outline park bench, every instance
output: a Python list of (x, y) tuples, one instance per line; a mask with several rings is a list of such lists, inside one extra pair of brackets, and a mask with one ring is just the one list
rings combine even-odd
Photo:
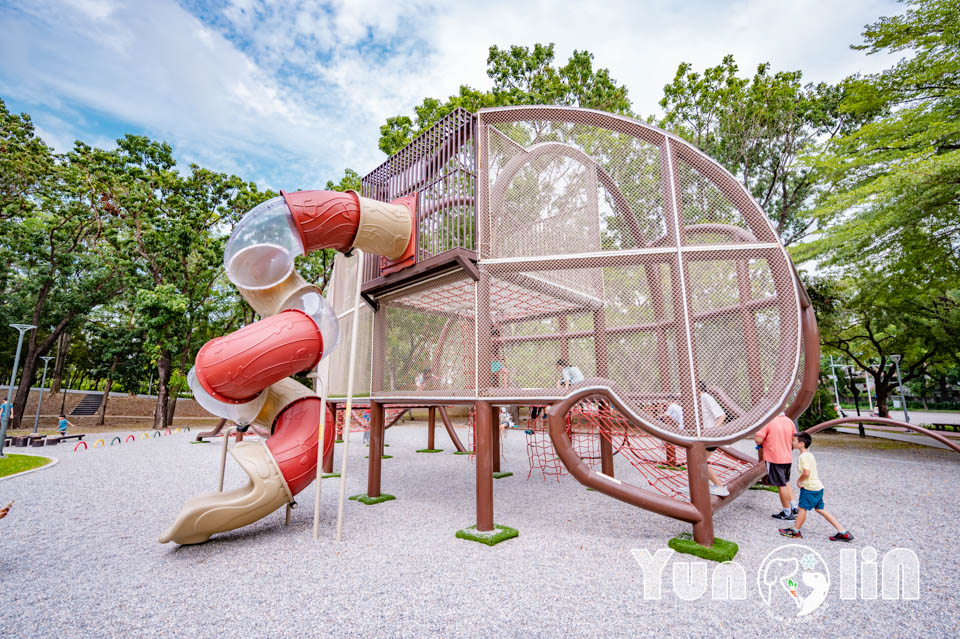
[(85, 434), (77, 434), (73, 435), (58, 436), (58, 441), (64, 441), (72, 439), (76, 439), (79, 441), (84, 438)]
[(42, 434), (29, 434), (27, 435), (11, 437), (13, 447), (25, 447), (39, 444), (34, 444), (35, 440), (42, 442), (46, 435)]

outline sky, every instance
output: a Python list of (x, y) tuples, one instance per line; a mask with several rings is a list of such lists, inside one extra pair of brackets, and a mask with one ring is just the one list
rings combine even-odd
[(463, 84), (487, 90), (486, 61), (488, 47), (556, 43), (556, 64), (564, 64), (574, 49), (591, 51), (595, 67), (609, 69), (613, 78), (628, 89), (634, 112), (644, 117), (661, 113), (658, 103), (681, 62), (690, 62), (696, 71), (719, 64), (725, 54), (733, 54), (744, 76), (766, 61), (774, 71), (802, 69), (805, 82), (836, 82), (853, 73), (874, 73), (890, 66), (896, 59), (851, 50), (865, 27), (882, 16), (903, 13), (903, 6), (890, 0), (797, 0), (787, 3), (766, 0), (581, 2), (501, 0), (466, 2), (348, 0), (267, 2), (247, 0), (0, 0), (0, 96), (12, 111), (30, 113), (40, 136), (57, 151), (68, 151), (76, 139), (107, 149), (128, 132), (172, 143), (178, 162), (235, 174), (272, 189), (322, 188), (328, 179), (338, 181), (346, 167), (365, 175), (386, 158), (377, 147), (379, 128), (390, 115), (410, 115), (426, 96), (445, 99)]

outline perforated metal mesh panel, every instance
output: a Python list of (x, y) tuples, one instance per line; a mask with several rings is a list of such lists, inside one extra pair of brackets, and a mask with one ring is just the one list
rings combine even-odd
[[(334, 397), (347, 395), (350, 349), (352, 334), (352, 315), (347, 313), (353, 306), (355, 297), (358, 260), (356, 256), (348, 258), (338, 252), (334, 264), (334, 269), (327, 296), (339, 318), (340, 340), (338, 347), (330, 356), (330, 363), (329, 396)], [(371, 390), (371, 377), (373, 312), (369, 306), (361, 302), (358, 321), (357, 357), (355, 362), (354, 389), (354, 396), (367, 396)]]
[(613, 387), (646, 425), (692, 439), (724, 439), (755, 428), (782, 406), (798, 375), (799, 321), (797, 286), (786, 255), (761, 210), (731, 175), (685, 142), (636, 121), (593, 111), (548, 107), (513, 107), (483, 111), (478, 115), (479, 170), (488, 181), (478, 186), (480, 270), (478, 322), (478, 393), (488, 396), (563, 396), (568, 390), (557, 386), (564, 379), (596, 378), (597, 384)]
[(461, 274), (441, 278), (379, 299), (380, 309), (377, 315), (375, 344), (384, 354), (383, 371), (373, 383), (379, 394), (410, 395), (474, 396), (475, 392), (475, 283)]

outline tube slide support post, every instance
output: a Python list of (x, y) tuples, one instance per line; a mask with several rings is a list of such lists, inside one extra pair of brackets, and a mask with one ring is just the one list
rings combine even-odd
[(221, 454), (219, 467), (218, 484), (217, 492), (222, 492), (224, 480), (226, 457), (230, 434), (235, 429), (229, 428), (225, 430), (223, 437), (223, 444)]
[(687, 451), (687, 467), (691, 504), (701, 513), (701, 521), (693, 525), (693, 531), (694, 541), (700, 545), (710, 547), (714, 542), (714, 536), (712, 516), (712, 507), (707, 470), (707, 460), (708, 454), (703, 443), (697, 441)]
[(427, 448), (429, 450), (435, 450), (435, 434), (436, 412), (436, 406), (431, 406), (428, 410), (428, 425)]
[(476, 454), (476, 481), (477, 519), (476, 530), (482, 532), (492, 531), (494, 526), (493, 509), (493, 481), (492, 456), (493, 448), (490, 439), (492, 435), (492, 429), (491, 418), (493, 414), (491, 405), (487, 402), (482, 400), (475, 403), (477, 449)]
[(383, 442), (384, 408), (380, 402), (370, 401), (370, 436), (368, 460), (368, 475), (367, 496), (372, 498), (381, 496), (381, 474)]

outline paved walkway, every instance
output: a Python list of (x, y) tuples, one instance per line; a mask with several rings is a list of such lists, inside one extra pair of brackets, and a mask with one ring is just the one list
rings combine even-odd
[[(865, 432), (868, 437), (873, 437), (913, 443), (921, 445), (950, 450), (948, 446), (930, 437), (917, 433), (907, 433), (902, 430), (894, 429), (877, 430), (876, 427), (871, 427), (865, 424)], [(859, 430), (855, 424), (851, 427), (838, 427), (834, 430), (838, 432), (853, 434), (859, 434)], [(947, 433), (936, 431), (938, 434), (947, 435)], [(950, 439), (958, 439), (954, 437)]]

